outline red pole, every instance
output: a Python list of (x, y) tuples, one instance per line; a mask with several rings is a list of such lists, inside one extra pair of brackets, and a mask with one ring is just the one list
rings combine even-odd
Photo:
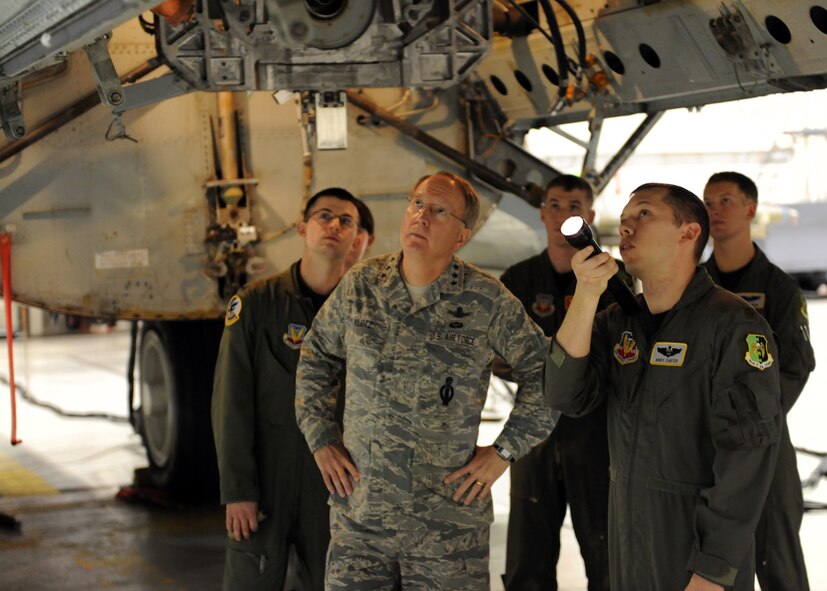
[(11, 235), (7, 233), (0, 233), (0, 264), (2, 268), (2, 281), (5, 309), (6, 340), (8, 345), (9, 367), (9, 380), (11, 399), (11, 445), (15, 446), (23, 442), (17, 438), (16, 401), (16, 390), (14, 373), (13, 354), (12, 296), (11, 283), (11, 264), (10, 259)]

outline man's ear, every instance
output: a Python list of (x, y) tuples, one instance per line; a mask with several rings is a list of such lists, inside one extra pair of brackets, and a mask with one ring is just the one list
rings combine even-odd
[(748, 199), (748, 219), (752, 221), (755, 217), (757, 210), (757, 202), (750, 199)]
[(461, 248), (470, 240), (471, 236), (471, 229), (467, 228), (463, 228), (460, 233), (460, 235), (456, 243), (455, 248), (455, 252)]
[(369, 235), (368, 242), (368, 249), (373, 246), (374, 243), (376, 239), (376, 236), (374, 235)]
[(592, 225), (595, 217), (595, 213), (594, 209), (590, 208), (586, 212), (584, 216), (583, 216), (586, 222), (590, 225)]
[(296, 228), (297, 226), (297, 232), (300, 236), (304, 237), (306, 233), (307, 223), (307, 222), (302, 219), (300, 219), (297, 223)]
[(681, 236), (682, 240), (694, 242), (700, 236), (701, 232), (701, 227), (699, 223), (695, 222), (684, 224)]

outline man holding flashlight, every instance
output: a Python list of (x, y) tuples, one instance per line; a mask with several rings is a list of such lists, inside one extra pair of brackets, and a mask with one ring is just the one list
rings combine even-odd
[(778, 352), (767, 322), (747, 303), (715, 285), (698, 262), (709, 235), (709, 218), (701, 199), (680, 186), (652, 183), (636, 188), (621, 215), (619, 250), (629, 272), (643, 283), (639, 314), (630, 315), (614, 304), (594, 317), (601, 296), (619, 267), (607, 253), (594, 254), (591, 245), (575, 254), (571, 262), (578, 282), (569, 310), (554, 338), (546, 363), (545, 386), (547, 402), (567, 415), (581, 416), (606, 401), (611, 469), (609, 540), (611, 583), (613, 589), (753, 590), (754, 574), (753, 536), (773, 473), (768, 469), (776, 460), (781, 422)]

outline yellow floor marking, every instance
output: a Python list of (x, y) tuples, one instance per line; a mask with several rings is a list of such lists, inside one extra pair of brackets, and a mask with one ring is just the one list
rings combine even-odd
[(7, 496), (56, 495), (60, 492), (36, 474), (8, 456), (0, 448), (0, 497)]

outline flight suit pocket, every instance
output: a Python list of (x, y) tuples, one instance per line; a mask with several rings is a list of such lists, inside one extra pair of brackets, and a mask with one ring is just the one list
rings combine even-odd
[(765, 446), (778, 440), (778, 430), (777, 415), (779, 411), (779, 402), (763, 391), (757, 393), (742, 385), (737, 385), (722, 393), (714, 403), (714, 414), (712, 422), (713, 436), (716, 442), (723, 447), (733, 449), (753, 449)]

